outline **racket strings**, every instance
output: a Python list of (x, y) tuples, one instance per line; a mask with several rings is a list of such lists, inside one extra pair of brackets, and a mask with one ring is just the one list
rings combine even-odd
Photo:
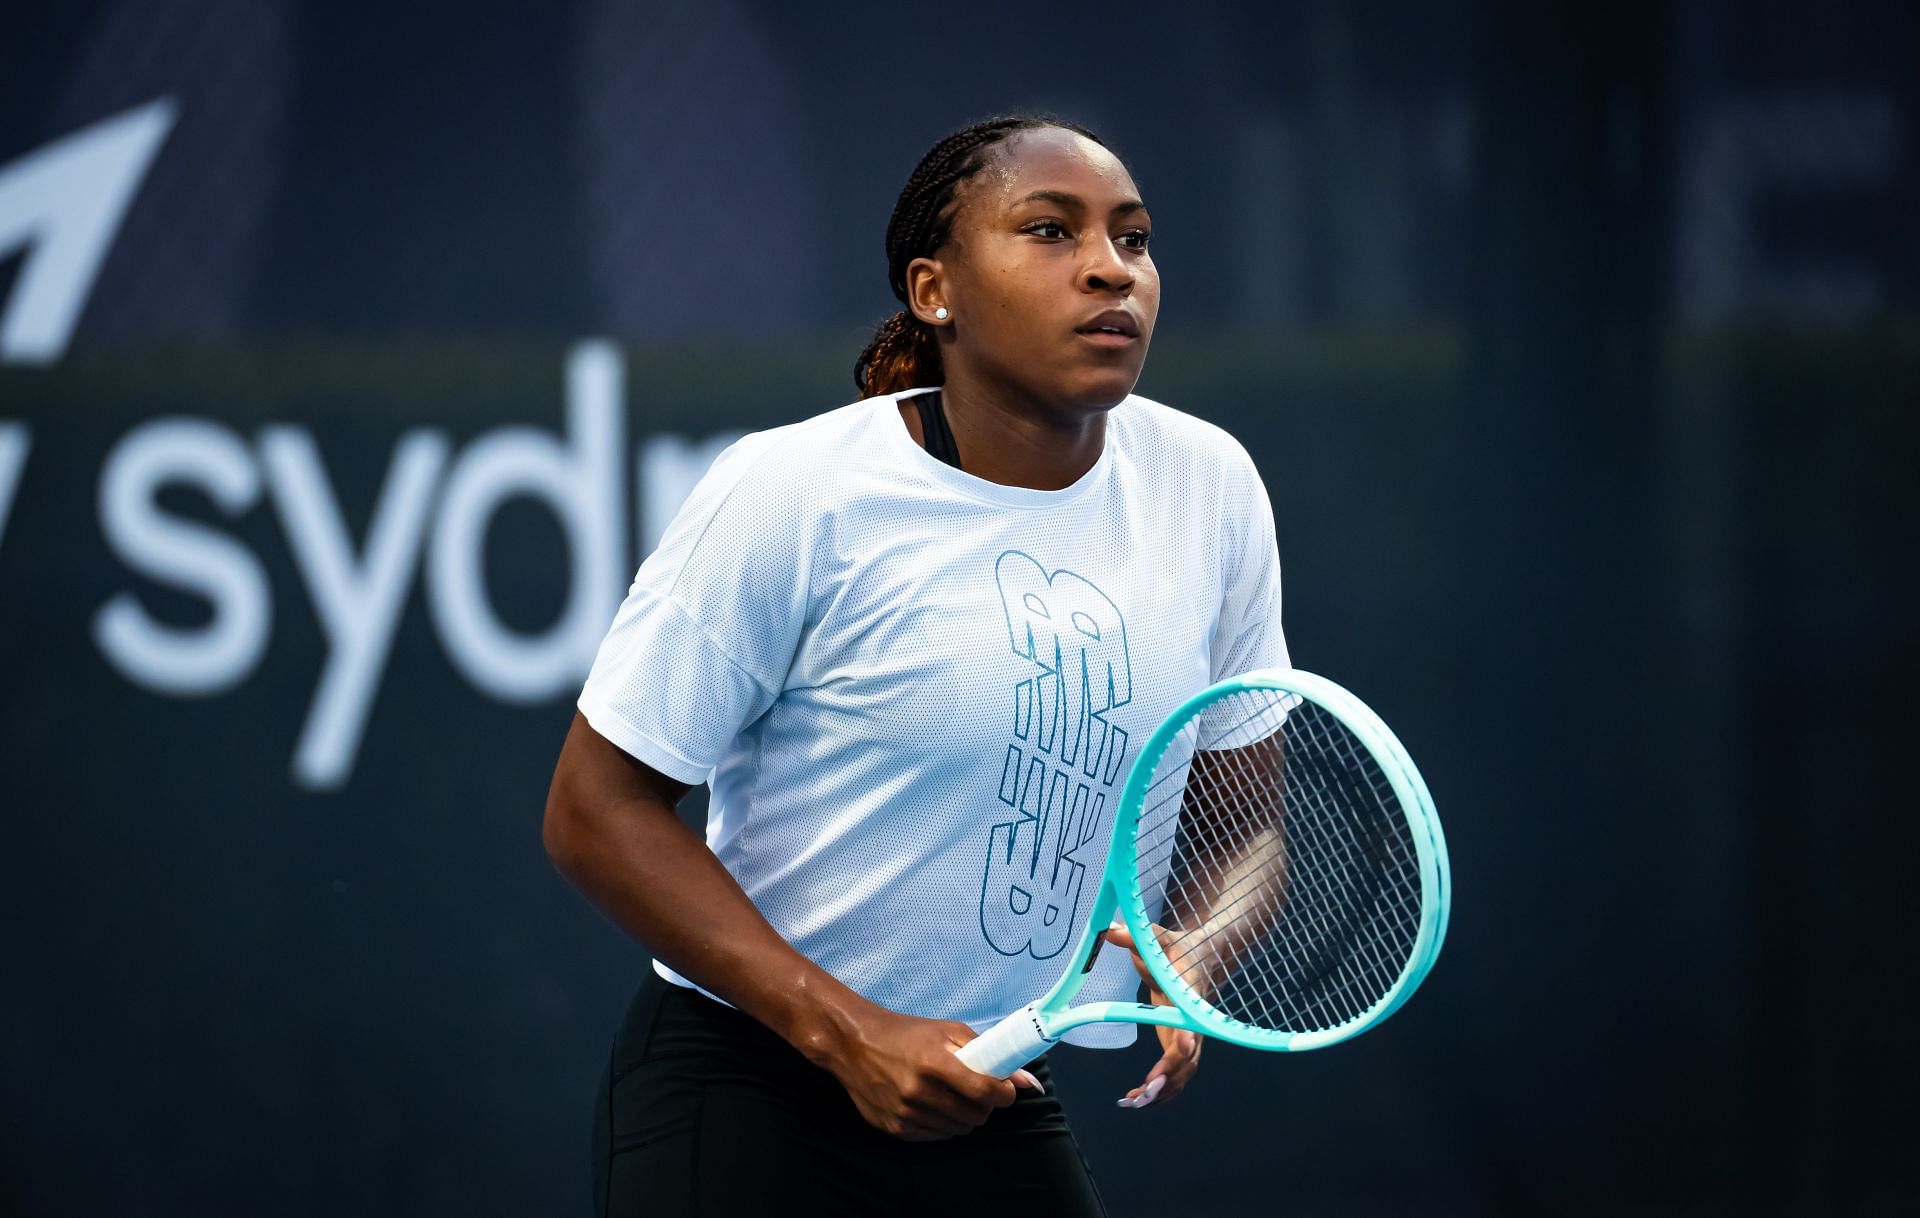
[(1164, 927), (1163, 947), (1198, 996), (1226, 1017), (1265, 1029), (1303, 1031), (1339, 1026), (1364, 1014), (1392, 988), (1406, 966), (1420, 923), (1422, 901), (1417, 854), (1398, 797), (1372, 754), (1336, 716), (1289, 693), (1237, 691), (1198, 716), (1168, 752), (1148, 791), (1136, 832), (1137, 884), (1150, 916)]
[[(1284, 1017), (1295, 1022), (1312, 1020), (1317, 999), (1327, 1022), (1343, 1022), (1360, 1014), (1393, 984), (1405, 961), (1419, 917), (1417, 870), (1409, 836), (1380, 833), (1389, 824), (1405, 828), (1389, 785), (1372, 760), (1342, 729), (1326, 732), (1330, 717), (1316, 713), (1288, 734), (1292, 763), (1286, 769), (1291, 806), (1282, 805), (1302, 863), (1289, 878), (1290, 917), (1274, 923), (1279, 955), (1290, 962), (1283, 978), (1273, 968), (1244, 970), (1239, 980), (1254, 982), (1271, 1004), (1277, 997)], [(1328, 766), (1298, 764), (1310, 754), (1299, 747), (1302, 726), (1325, 751)], [(1397, 836), (1404, 847), (1405, 873), (1396, 884), (1391, 850)], [(1396, 911), (1405, 934), (1393, 935)], [(1397, 912), (1392, 899), (1397, 892), (1405, 899)], [(1372, 815), (1390, 813), (1391, 821)]]
[[(1403, 968), (1419, 919), (1417, 862), (1390, 786), (1372, 758), (1335, 720), (1316, 709), (1288, 734), (1287, 790), (1294, 796), (1285, 823), (1295, 834), (1304, 860), (1325, 866), (1312, 874), (1303, 866), (1289, 880), (1288, 896), (1294, 916), (1275, 922), (1280, 955), (1292, 960), (1284, 978), (1270, 967), (1244, 970), (1237, 980), (1255, 982), (1272, 1011), (1277, 1000), (1281, 1014), (1292, 1023), (1310, 1022), (1318, 1014), (1330, 1024), (1357, 1017), (1393, 984)], [(1300, 741), (1309, 736), (1330, 764), (1299, 764), (1314, 752), (1301, 750)], [(1396, 842), (1404, 847), (1405, 873), (1395, 882), (1391, 849)], [(1388, 826), (1399, 826), (1400, 834), (1381, 834)], [(1406, 933), (1392, 934), (1396, 920)], [(1397, 911), (1393, 899), (1397, 892), (1403, 899)]]

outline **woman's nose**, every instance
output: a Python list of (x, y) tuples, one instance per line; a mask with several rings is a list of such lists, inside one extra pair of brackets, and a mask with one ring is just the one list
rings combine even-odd
[(1083, 287), (1088, 291), (1109, 290), (1129, 291), (1134, 283), (1133, 274), (1111, 240), (1103, 236), (1095, 239), (1087, 260), (1082, 269)]

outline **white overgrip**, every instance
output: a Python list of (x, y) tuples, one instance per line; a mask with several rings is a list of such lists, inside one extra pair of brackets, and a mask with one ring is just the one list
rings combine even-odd
[(1013, 1013), (957, 1051), (957, 1055), (964, 1064), (977, 1071), (995, 1077), (1004, 1078), (1051, 1047), (1057, 1040), (1046, 1035), (1038, 1018), (1036, 1001)]

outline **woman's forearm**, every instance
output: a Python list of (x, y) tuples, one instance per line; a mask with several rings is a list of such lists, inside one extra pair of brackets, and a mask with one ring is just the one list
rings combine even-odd
[(598, 908), (682, 975), (763, 1023), (817, 1062), (831, 1055), (869, 1003), (789, 945), (768, 922), (702, 840), (679, 821), (673, 806), (685, 788), (634, 762), (576, 717), (550, 791), (542, 833), (554, 865)]
[(805, 957), (778, 935), (703, 841), (680, 822), (673, 808), (687, 788), (624, 754), (576, 716), (550, 789), (542, 838), (554, 863), (595, 905), (677, 971), (772, 1029), (811, 1061), (834, 1074), (866, 1121), (895, 1136), (916, 1140), (953, 1136), (982, 1124), (993, 1109), (1013, 1103), (1013, 1084), (974, 1072), (952, 1052), (972, 1037), (966, 1025), (899, 1014), (868, 1001)]

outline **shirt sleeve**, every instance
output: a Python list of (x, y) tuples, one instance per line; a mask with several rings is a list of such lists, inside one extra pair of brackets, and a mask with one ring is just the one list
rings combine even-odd
[[(1280, 573), (1270, 501), (1250, 460), (1246, 459), (1241, 492), (1233, 497), (1229, 519), (1222, 522), (1224, 596), (1211, 650), (1211, 680), (1216, 682), (1257, 670), (1291, 667), (1280, 619)], [(1202, 714), (1199, 725), (1199, 747), (1212, 750), (1244, 748), (1279, 729), (1290, 707), (1283, 705), (1275, 712), (1244, 720), (1244, 706), (1222, 702)]]
[(598, 652), (577, 705), (593, 729), (638, 760), (683, 783), (703, 783), (737, 735), (770, 707), (783, 687), (799, 642), (807, 606), (807, 514), (795, 503), (776, 462), (764, 459), (769, 447), (762, 435), (742, 440), (719, 457), (666, 530), (658, 549), (643, 562)]
[(1224, 592), (1221, 612), (1211, 645), (1211, 680), (1218, 681), (1255, 670), (1291, 667), (1282, 626), (1280, 568), (1272, 509), (1263, 484), (1249, 459), (1245, 460), (1243, 492), (1233, 497), (1229, 520), (1223, 522), (1222, 535), (1226, 550), (1223, 563)]

